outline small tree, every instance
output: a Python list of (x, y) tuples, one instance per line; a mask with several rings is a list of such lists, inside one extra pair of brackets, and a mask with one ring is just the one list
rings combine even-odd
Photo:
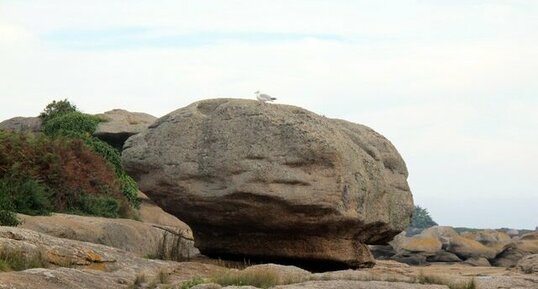
[(422, 229), (427, 228), (438, 225), (431, 217), (429, 213), (426, 209), (416, 205), (413, 214), (411, 224), (410, 226), (413, 228), (418, 228)]
[(51, 119), (64, 114), (78, 111), (76, 106), (72, 104), (66, 99), (63, 100), (57, 101), (55, 101), (55, 100), (47, 105), (45, 109), (43, 111), (39, 116), (43, 122), (44, 123)]

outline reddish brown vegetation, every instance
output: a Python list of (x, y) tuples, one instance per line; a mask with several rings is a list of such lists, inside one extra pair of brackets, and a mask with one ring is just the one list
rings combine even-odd
[(121, 201), (122, 205), (128, 203), (120, 188), (114, 169), (100, 156), (86, 147), (81, 140), (69, 139), (60, 137), (52, 138), (41, 135), (29, 135), (0, 132), (0, 177), (30, 178), (36, 180), (49, 188), (52, 198), (52, 202), (56, 211), (61, 211), (67, 209), (80, 199), (83, 195), (108, 196)]

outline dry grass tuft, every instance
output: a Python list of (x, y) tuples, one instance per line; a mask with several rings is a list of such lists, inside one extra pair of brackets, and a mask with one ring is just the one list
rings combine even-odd
[(424, 284), (428, 284), (445, 285), (452, 289), (475, 289), (476, 285), (473, 277), (470, 280), (466, 279), (460, 280), (462, 279), (451, 280), (446, 277), (438, 275), (426, 275), (422, 272), (416, 277), (416, 283)]

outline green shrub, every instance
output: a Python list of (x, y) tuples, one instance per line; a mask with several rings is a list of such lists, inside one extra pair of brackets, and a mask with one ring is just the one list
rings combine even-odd
[(0, 272), (5, 271), (20, 271), (33, 268), (45, 268), (49, 265), (41, 254), (35, 254), (19, 252), (7, 251), (0, 251)]
[(5, 177), (0, 179), (0, 199), (5, 206), (7, 210), (13, 210), (17, 212), (29, 215), (44, 215), (49, 214), (52, 207), (49, 199), (50, 197), (47, 191), (47, 188), (32, 179), (28, 179), (20, 180), (16, 178)]
[(137, 209), (140, 208), (140, 200), (138, 197), (138, 187), (136, 181), (125, 173), (123, 173), (119, 178), (120, 185), (122, 189), (122, 191), (124, 195), (132, 206)]
[(0, 200), (0, 203), (7, 204), (1, 210), (5, 211), (5, 223), (14, 223), (12, 216), (7, 212), (19, 212), (32, 215), (39, 214), (46, 214), (50, 211), (62, 212), (69, 211), (87, 215), (95, 215), (109, 217), (126, 216), (131, 214), (126, 208), (129, 201), (122, 192), (122, 187), (114, 169), (100, 156), (85, 145), (81, 140), (66, 138), (59, 135), (52, 138), (42, 135), (30, 135), (11, 133), (0, 133), (0, 197), (7, 201)]
[(121, 161), (121, 156), (118, 150), (113, 147), (107, 143), (97, 138), (93, 137), (88, 137), (84, 139), (85, 144), (101, 156), (110, 164), (114, 167), (117, 175), (124, 173)]
[(99, 216), (109, 218), (118, 218), (120, 209), (120, 202), (117, 200), (109, 196), (103, 196), (81, 195), (77, 201), (68, 211), (76, 214), (85, 215)]
[(236, 272), (232, 271), (227, 272), (216, 276), (210, 279), (214, 282), (222, 286), (252, 286), (260, 288), (268, 288), (273, 287), (279, 284), (279, 276), (275, 272), (265, 271), (254, 271), (250, 272), (240, 271)]
[[(20, 224), (20, 222), (17, 218), (15, 213), (13, 211), (5, 210), (0, 210), (0, 226), (16, 226)], [(0, 271), (2, 271), (1, 268)]]
[[(124, 172), (122, 165), (120, 152), (109, 144), (99, 139), (92, 136), (97, 126), (102, 120), (97, 117), (79, 112), (72, 106), (76, 110), (74, 111), (59, 112), (54, 115), (50, 116), (44, 124), (43, 129), (44, 133), (50, 136), (63, 136), (68, 138), (79, 139), (86, 145), (106, 160), (114, 169), (120, 186), (125, 196), (133, 208), (139, 208), (140, 201), (138, 199), (138, 188), (136, 182)], [(50, 106), (54, 106), (54, 101)], [(61, 101), (55, 103), (57, 104), (61, 102)]]
[(39, 116), (42, 120), (45, 124), (48, 120), (56, 117), (70, 112), (74, 112), (78, 111), (75, 105), (72, 104), (66, 99), (58, 101), (52, 101), (54, 102), (48, 104), (44, 110)]
[(195, 286), (202, 284), (209, 283), (209, 281), (204, 279), (200, 277), (196, 277), (189, 280), (183, 282), (181, 286), (181, 289), (189, 289)]
[(418, 228), (422, 229), (427, 228), (438, 225), (431, 217), (426, 209), (416, 205), (414, 209), (414, 210), (410, 226), (413, 228)]
[(77, 111), (69, 112), (48, 119), (43, 125), (43, 132), (50, 136), (58, 135), (58, 134), (66, 136), (81, 136), (90, 135), (96, 130), (97, 126), (102, 120), (98, 117), (82, 113)]

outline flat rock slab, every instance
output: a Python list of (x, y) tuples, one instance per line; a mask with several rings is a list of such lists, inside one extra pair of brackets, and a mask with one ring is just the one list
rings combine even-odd
[(128, 251), (143, 257), (158, 257), (162, 259), (179, 260), (186, 260), (198, 254), (198, 250), (194, 246), (194, 242), (191, 231), (184, 223), (182, 227), (170, 227), (153, 224), (145, 223), (129, 219), (117, 219), (61, 214), (53, 214), (49, 216), (36, 216), (18, 215), (22, 222), (19, 227), (47, 234), (53, 236), (105, 245)]

